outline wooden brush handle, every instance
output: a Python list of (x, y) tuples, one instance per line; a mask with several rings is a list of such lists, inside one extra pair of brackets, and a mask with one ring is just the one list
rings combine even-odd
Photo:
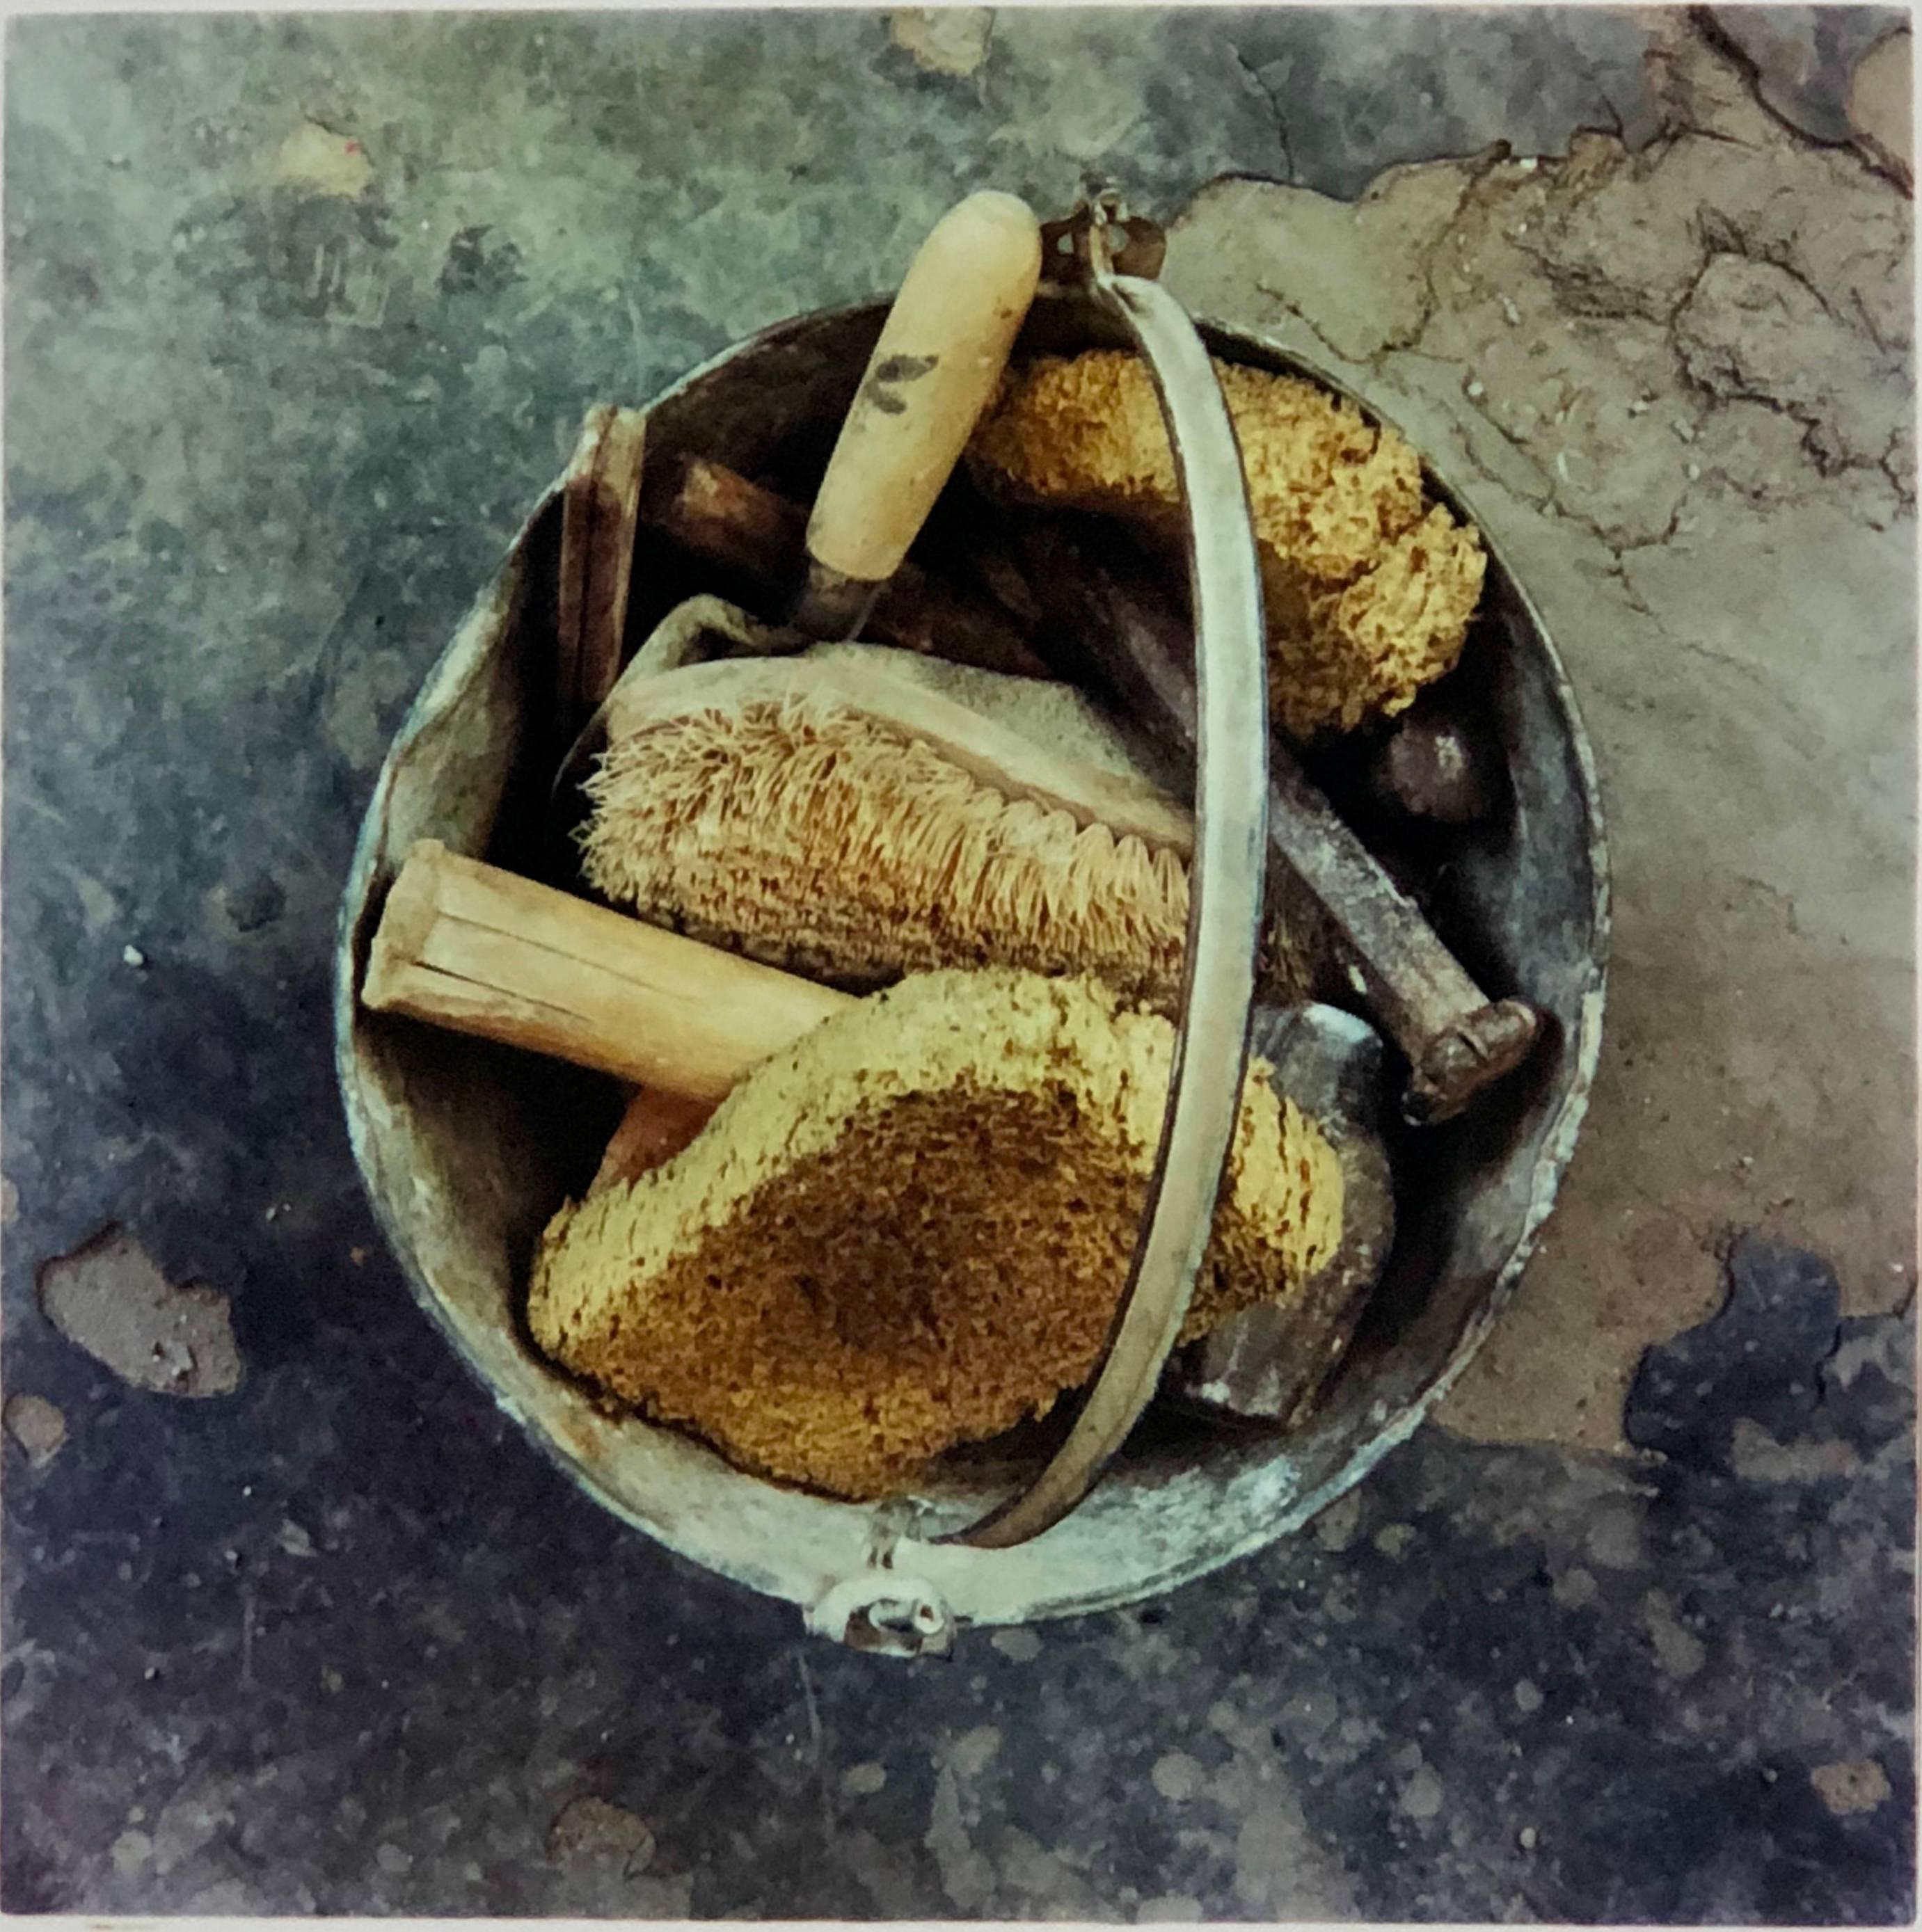
[(423, 841), (413, 845), (389, 893), (373, 943), (362, 995), (364, 1004), (545, 1054), (694, 1101), (718, 1102), (756, 1064), (853, 1003), (851, 996), (699, 944)]
[(1041, 262), (1038, 221), (1026, 204), (1012, 195), (990, 190), (972, 195), (941, 218), (921, 247), (893, 305), (833, 454), (807, 528), (807, 547), (813, 560), (843, 578), (875, 584), (892, 575), (920, 528), (998, 382), (1035, 292)]

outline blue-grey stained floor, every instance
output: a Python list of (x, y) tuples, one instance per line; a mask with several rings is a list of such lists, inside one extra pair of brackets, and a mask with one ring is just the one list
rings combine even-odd
[[(1431, 1426), (1304, 1537), (1137, 1611), (964, 1640), (953, 1663), (908, 1670), (803, 1640), (794, 1616), (667, 1556), (587, 1503), (503, 1420), (416, 1311), (361, 1200), (332, 1090), (327, 996), (335, 903), (371, 777), (416, 686), (597, 398), (634, 400), (761, 323), (887, 285), (917, 235), (966, 188), (992, 183), (1063, 208), (1093, 167), (1164, 214), (1224, 172), (1355, 194), (1385, 165), (1486, 148), (1557, 154), (1580, 126), (1652, 138), (1641, 26), (1618, 12), (1276, 10), (1004, 14), (972, 69), (953, 73), (877, 14), (37, 20), (11, 26), (7, 126), (4, 1342), (6, 1392), (59, 1410), (14, 1409), (5, 1469), (0, 1899), (8, 1910), (755, 1916), (1897, 1922), (1914, 1905), (1911, 1319), (1842, 1319), (1820, 1258), (1735, 1235), (1725, 1312), (1650, 1354), (1629, 1400), (1630, 1456), (1476, 1445)], [(227, 1295), (245, 1379), (205, 1400), (132, 1387), (56, 1330), (36, 1300), (35, 1267), (113, 1222), (130, 1229), (170, 1277)], [(305, 162), (283, 145), (306, 124), (333, 134)]]

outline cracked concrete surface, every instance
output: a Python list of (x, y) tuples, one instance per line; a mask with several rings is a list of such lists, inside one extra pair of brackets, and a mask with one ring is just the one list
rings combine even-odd
[(1912, 193), (1914, 183), (1914, 104), (1911, 32), (1905, 27), (1880, 40), (1857, 65), (1850, 80), (1846, 112), (1853, 136), (1862, 151), (1906, 192)]
[(1703, 9), (1699, 18), (1706, 32), (1749, 73), (1758, 97), (1785, 122), (1818, 141), (1841, 144), (1851, 140), (1851, 130), (1845, 106), (1850, 74), (1883, 30), (1874, 9), (1845, 6), (1782, 4), (1717, 6)]
[(1896, 1306), (1912, 1284), (1914, 506), (1911, 205), (1854, 151), (1815, 146), (1759, 105), (1734, 60), (1667, 15), (1648, 58), (1659, 130), (1638, 152), (1610, 134), (1578, 136), (1564, 160), (1491, 154), (1389, 170), (1351, 206), (1283, 185), (1224, 180), (1203, 192), (1173, 230), (1166, 278), (1196, 312), (1269, 334), (1359, 388), (1454, 479), (1534, 597), (1569, 665), (1600, 759), (1615, 873), (1616, 934), (1608, 1035), (1592, 1114), (1546, 1240), (1509, 1313), (1443, 1413), (1451, 1426), (1481, 1438), (1617, 1447), (1623, 1394), (1643, 1347), (1701, 1318), (1714, 1300), (1723, 1231), (1757, 1224), (1834, 1258), (1851, 1312)]

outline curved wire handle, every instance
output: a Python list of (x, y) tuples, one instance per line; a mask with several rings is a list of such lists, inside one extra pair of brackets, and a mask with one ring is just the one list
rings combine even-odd
[(1072, 1510), (1096, 1481), (1149, 1402), (1185, 1317), (1209, 1238), (1239, 1108), (1265, 887), (1268, 748), (1265, 630), (1260, 580), (1239, 446), (1206, 349), (1182, 305), (1153, 281), (1114, 273), (1105, 230), (1112, 215), (1097, 201), (1086, 231), (1086, 288), (1119, 318), (1146, 357), (1173, 448), (1176, 470), (1188, 508), (1189, 566), (1197, 630), (1197, 827), (1182, 986), (1167, 1107), (1132, 1266), (1100, 1370), (1066, 1438), (1028, 1487), (969, 1528), (939, 1540), (986, 1549), (1011, 1547), (1041, 1534)]

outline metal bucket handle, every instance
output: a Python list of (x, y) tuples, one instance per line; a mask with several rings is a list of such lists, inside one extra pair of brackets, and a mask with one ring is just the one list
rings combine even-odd
[(1008, 1548), (1039, 1535), (1072, 1510), (1095, 1483), (1149, 1402), (1185, 1318), (1209, 1238), (1240, 1106), (1265, 890), (1268, 769), (1266, 634), (1260, 582), (1242, 466), (1233, 424), (1205, 346), (1185, 309), (1155, 280), (1117, 272), (1117, 259), (1159, 268), (1159, 248), (1145, 251), (1118, 200), (1098, 194), (1050, 232), (1062, 254), (1048, 266), (1119, 319), (1146, 358), (1172, 446), (1177, 485), (1186, 508), (1186, 544), (1195, 618), (1197, 739), (1189, 916), (1168, 1096), (1131, 1267), (1098, 1371), (1064, 1441), (1027, 1486), (972, 1526), (940, 1540), (985, 1549)]

